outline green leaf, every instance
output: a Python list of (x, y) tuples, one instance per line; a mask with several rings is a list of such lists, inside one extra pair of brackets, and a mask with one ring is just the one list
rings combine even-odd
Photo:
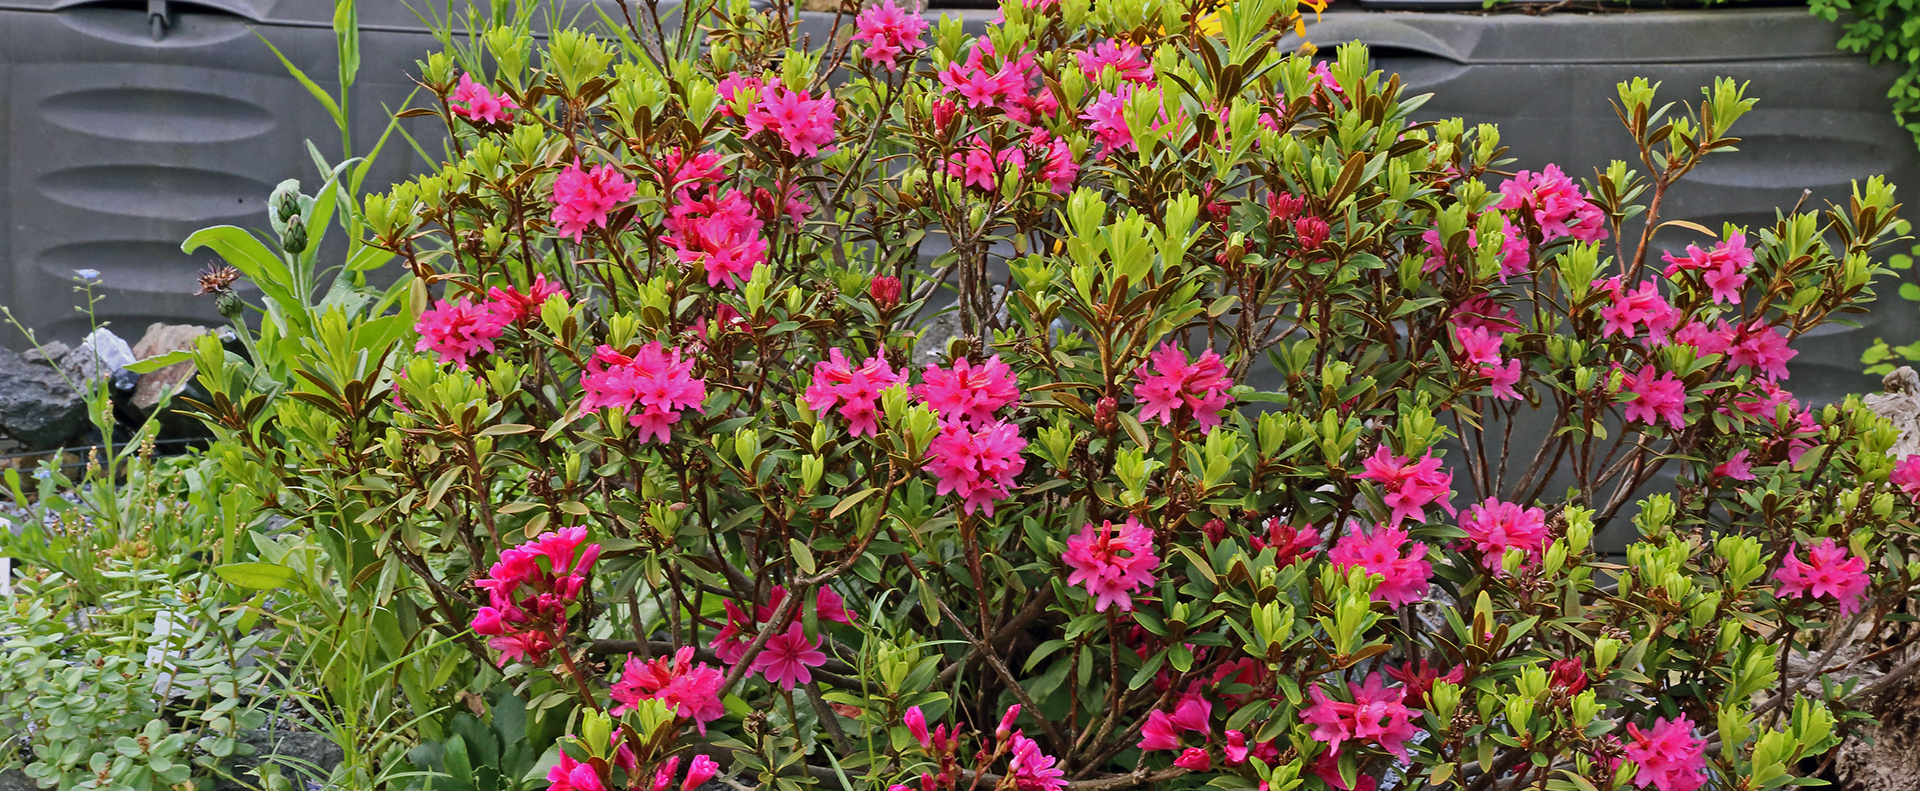
[(815, 573), (815, 559), (809, 547), (798, 538), (789, 538), (789, 545), (797, 564), (804, 573), (811, 574)]
[(216, 566), (214, 572), (230, 583), (242, 587), (256, 589), (273, 589), (286, 587), (296, 576), (295, 571), (287, 566), (263, 562), (245, 562)]
[(837, 518), (855, 505), (881, 490), (877, 487), (871, 487), (841, 500), (829, 513), (829, 518)]
[(125, 366), (126, 370), (141, 374), (150, 373), (174, 364), (191, 361), (194, 357), (194, 351), (183, 349), (147, 358)]

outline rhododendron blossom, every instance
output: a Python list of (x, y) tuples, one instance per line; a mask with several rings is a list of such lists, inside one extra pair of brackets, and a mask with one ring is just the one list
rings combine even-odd
[(444, 299), (437, 301), (436, 306), (421, 313), (414, 329), (421, 335), (415, 346), (415, 351), (434, 351), (442, 362), (451, 362), (461, 369), (467, 369), (472, 358), (482, 353), (495, 353), (495, 342), (514, 319), (511, 313), (504, 312), (495, 303), (472, 304), (468, 298), (462, 297), (451, 303)]
[(929, 364), (923, 374), (923, 383), (915, 386), (912, 391), (945, 420), (983, 424), (994, 420), (996, 411), (1018, 400), (1019, 394), (1016, 378), (1009, 367), (996, 354), (977, 366), (965, 358), (956, 359), (950, 368), (945, 369)]
[(1609, 292), (1612, 297), (1611, 303), (1602, 305), (1600, 312), (1603, 322), (1603, 333), (1609, 336), (1618, 335), (1628, 338), (1635, 337), (1638, 328), (1642, 328), (1656, 345), (1664, 345), (1678, 320), (1679, 314), (1659, 292), (1653, 281), (1643, 281), (1637, 289), (1630, 292), (1626, 290), (1617, 276), (1598, 285), (1596, 290)]
[[(1503, 241), (1501, 247), (1498, 276), (1502, 282), (1513, 276), (1528, 274), (1531, 263), (1531, 255), (1526, 237), (1512, 224), (1511, 219), (1502, 218)], [(1439, 236), (1438, 227), (1424, 232), (1421, 239), (1426, 242), (1429, 258), (1423, 266), (1423, 272), (1432, 273), (1452, 262)], [(1467, 244), (1473, 248), (1478, 248), (1480, 242), (1477, 228), (1469, 228)]]
[(1705, 742), (1693, 735), (1693, 722), (1683, 714), (1670, 721), (1664, 718), (1657, 719), (1651, 731), (1643, 731), (1636, 724), (1628, 723), (1627, 728), (1630, 737), (1624, 746), (1624, 758), (1639, 766), (1632, 783), (1641, 788), (1653, 787), (1660, 791), (1694, 791), (1706, 784)]
[(1522, 170), (1499, 186), (1501, 197), (1494, 207), (1499, 209), (1525, 212), (1539, 228), (1544, 242), (1569, 237), (1578, 241), (1591, 242), (1607, 238), (1606, 220), (1602, 208), (1588, 201), (1583, 191), (1555, 165), (1549, 163), (1538, 173)]
[(1890, 479), (1893, 484), (1910, 497), (1920, 501), (1920, 454), (1911, 454), (1900, 459), (1895, 465), (1890, 474)]
[(1229, 393), (1232, 382), (1227, 376), (1227, 369), (1217, 354), (1210, 349), (1203, 351), (1197, 359), (1190, 362), (1186, 351), (1170, 344), (1163, 344), (1149, 355), (1149, 363), (1141, 368), (1138, 374), (1140, 381), (1134, 388), (1134, 394), (1142, 403), (1141, 420), (1154, 420), (1171, 425), (1177, 422), (1189, 422), (1199, 426), (1204, 434), (1221, 423), (1220, 411), (1232, 404), (1233, 398)]
[(501, 124), (512, 118), (511, 111), (519, 108), (514, 100), (504, 94), (495, 94), (483, 85), (474, 82), (471, 75), (463, 73), (456, 88), (448, 98), (448, 108), (451, 113), (474, 123)]
[(1756, 476), (1752, 472), (1749, 460), (1750, 451), (1742, 448), (1712, 470), (1713, 475), (1741, 481), (1749, 481), (1756, 480)]
[(1696, 245), (1689, 244), (1681, 257), (1665, 252), (1662, 259), (1668, 264), (1664, 273), (1670, 279), (1680, 272), (1697, 271), (1701, 273), (1702, 282), (1709, 288), (1713, 302), (1736, 304), (1741, 302), (1741, 293), (1748, 280), (1746, 273), (1755, 262), (1754, 252), (1746, 245), (1744, 233), (1736, 231), (1704, 252)]
[(1782, 559), (1782, 567), (1773, 575), (1780, 584), (1776, 594), (1781, 597), (1829, 598), (1837, 602), (1842, 617), (1850, 616), (1860, 609), (1861, 600), (1871, 583), (1865, 571), (1867, 563), (1830, 538), (1825, 538), (1808, 551), (1806, 560), (1802, 561), (1798, 555), (1800, 548), (1797, 543)]
[(879, 398), (882, 391), (906, 380), (905, 373), (895, 373), (884, 357), (876, 355), (855, 368), (846, 358), (840, 348), (829, 350), (829, 359), (816, 363), (813, 370), (813, 380), (804, 393), (809, 409), (821, 412), (837, 408), (840, 415), (848, 421), (850, 433), (854, 436), (873, 436), (878, 434)]
[(1125, 120), (1125, 109), (1132, 96), (1131, 83), (1124, 83), (1115, 91), (1103, 91), (1094, 98), (1079, 117), (1087, 123), (1085, 129), (1094, 135), (1106, 152), (1135, 150), (1132, 133)]
[(1685, 427), (1684, 417), (1686, 397), (1685, 386), (1672, 371), (1661, 372), (1649, 365), (1643, 367), (1636, 373), (1621, 372), (1621, 393), (1635, 395), (1635, 399), (1626, 402), (1623, 415), (1626, 420), (1656, 425), (1664, 421), (1675, 431)]
[(738, 287), (741, 281), (750, 277), (754, 267), (766, 261), (768, 243), (760, 233), (764, 223), (746, 196), (736, 190), (727, 190), (698, 199), (683, 193), (663, 223), (668, 233), (660, 239), (675, 250), (681, 262), (689, 266), (699, 264), (704, 265), (709, 286), (725, 285), (730, 289)]
[(1063, 562), (1073, 570), (1068, 579), (1068, 585), (1082, 585), (1095, 599), (1095, 611), (1104, 613), (1110, 605), (1123, 612), (1133, 609), (1131, 594), (1140, 587), (1153, 585), (1159, 560), (1153, 551), (1153, 531), (1131, 518), (1118, 527), (1108, 520), (1097, 528), (1091, 523), (1084, 525), (1080, 532), (1068, 538), (1067, 548), (1062, 557)]
[(1425, 559), (1429, 548), (1425, 544), (1416, 542), (1409, 544), (1407, 532), (1387, 525), (1368, 532), (1357, 528), (1343, 535), (1328, 554), (1328, 560), (1344, 571), (1355, 566), (1384, 578), (1372, 595), (1374, 599), (1388, 602), (1396, 607), (1424, 601), (1429, 593), (1433, 566)]
[(1020, 791), (1059, 791), (1065, 788), (1064, 770), (1057, 765), (1057, 759), (1044, 753), (1036, 742), (1015, 731), (1010, 738), (1010, 753), (1009, 774), (1014, 781), (1014, 786)]
[(578, 597), (601, 551), (600, 544), (585, 544), (586, 528), (577, 526), (543, 533), (523, 544), (503, 550), (486, 577), (473, 584), (488, 593), (489, 605), (481, 607), (469, 624), (477, 634), (488, 637), (488, 647), (501, 652), (499, 663), (520, 660), (541, 663), (565, 631), (566, 611)]
[(1376, 447), (1374, 454), (1363, 462), (1363, 471), (1353, 477), (1373, 480), (1383, 488), (1383, 500), (1391, 512), (1386, 524), (1397, 527), (1405, 518), (1421, 522), (1426, 520), (1425, 507), (1437, 503), (1449, 516), (1457, 513), (1450, 502), (1452, 475), (1441, 468), (1441, 461), (1430, 452), (1417, 461), (1393, 454), (1384, 444)]
[(789, 690), (800, 684), (812, 682), (811, 668), (825, 664), (826, 655), (818, 650), (822, 640), (807, 640), (801, 623), (795, 621), (784, 631), (769, 638), (760, 653), (753, 658), (750, 669), (763, 675), (768, 682)]
[(749, 136), (764, 131), (772, 132), (785, 143), (789, 152), (796, 156), (814, 157), (819, 155), (820, 149), (831, 145), (834, 139), (834, 125), (837, 121), (836, 102), (830, 92), (815, 100), (806, 90), (788, 90), (775, 80), (768, 83), (761, 91), (758, 101), (743, 119)]
[(1077, 54), (1077, 61), (1089, 83), (1097, 83), (1106, 67), (1114, 68), (1120, 80), (1140, 84), (1151, 83), (1154, 79), (1154, 69), (1140, 46), (1129, 42), (1109, 39), (1098, 43), (1088, 50)]
[(1322, 537), (1314, 527), (1296, 527), (1290, 524), (1283, 524), (1277, 519), (1270, 519), (1267, 525), (1269, 534), (1264, 539), (1257, 535), (1250, 537), (1250, 542), (1256, 552), (1263, 550), (1270, 546), (1276, 549), (1275, 565), (1283, 568), (1297, 562), (1311, 558), (1316, 552)]
[(557, 296), (564, 300), (570, 298), (570, 294), (557, 283), (550, 283), (544, 274), (536, 274), (528, 292), (522, 293), (512, 284), (503, 289), (497, 286), (490, 288), (488, 294), (489, 302), (497, 312), (510, 323), (521, 323), (538, 316), (540, 308), (551, 298)]
[(642, 700), (661, 700), (678, 716), (691, 720), (701, 734), (705, 734), (707, 723), (722, 716), (725, 710), (719, 695), (724, 682), (723, 673), (702, 663), (693, 664), (694, 648), (687, 646), (680, 649), (671, 660), (665, 657), (641, 660), (630, 655), (619, 677), (611, 686), (611, 698), (618, 704), (613, 711), (616, 716), (633, 708)]
[(928, 29), (928, 23), (919, 15), (902, 8), (893, 0), (886, 0), (881, 4), (868, 6), (857, 15), (852, 40), (864, 43), (861, 58), (891, 70), (897, 70), (901, 56), (912, 56), (925, 46), (919, 37)]
[(616, 165), (600, 164), (586, 171), (577, 160), (561, 171), (554, 183), (552, 197), (553, 205), (552, 220), (561, 236), (571, 237), (577, 243), (581, 242), (588, 227), (608, 228), (608, 215), (616, 206), (636, 196), (636, 186)]
[(1387, 687), (1378, 673), (1369, 673), (1363, 684), (1348, 684), (1354, 701), (1350, 703), (1331, 698), (1320, 684), (1311, 684), (1308, 689), (1312, 704), (1301, 713), (1301, 721), (1313, 726), (1311, 737), (1328, 745), (1330, 756), (1339, 754), (1344, 742), (1372, 742), (1404, 762), (1411, 759), (1404, 743), (1418, 731), (1412, 724), (1412, 713), (1404, 703), (1405, 691), (1402, 687)]
[(1488, 498), (1480, 504), (1469, 506), (1461, 521), (1461, 527), (1468, 535), (1468, 541), (1474, 549), (1482, 553), (1481, 564), (1490, 571), (1499, 571), (1502, 566), (1502, 559), (1508, 549), (1524, 550), (1530, 558), (1537, 561), (1548, 539), (1544, 510), (1537, 507), (1527, 507), (1493, 498)]
[(1144, 750), (1177, 750), (1181, 748), (1180, 735), (1187, 732), (1199, 733), (1203, 741), (1210, 736), (1212, 704), (1202, 696), (1189, 693), (1182, 698), (1171, 714), (1157, 709), (1150, 712), (1142, 728), (1142, 738), (1137, 745)]
[(993, 422), (971, 427), (957, 421), (942, 424), (940, 432), (930, 443), (927, 452), (930, 459), (925, 469), (936, 478), (936, 492), (941, 495), (956, 494), (962, 498), (962, 509), (969, 514), (983, 510), (987, 516), (993, 516), (995, 503), (1007, 497), (1016, 477), (1026, 467), (1021, 452), (1028, 442), (1019, 435), (1018, 425), (1004, 422)]
[(1737, 334), (1728, 347), (1728, 365), (1736, 367), (1751, 367), (1756, 369), (1763, 378), (1776, 381), (1787, 378), (1789, 374), (1786, 364), (1798, 355), (1798, 351), (1788, 347), (1788, 339), (1784, 330), (1766, 325), (1760, 321), (1755, 321)]
[(546, 778), (550, 784), (549, 791), (606, 791), (607, 787), (602, 781), (598, 771), (589, 763), (579, 763), (562, 751), (558, 763), (549, 769)]
[(581, 383), (586, 392), (581, 408), (587, 411), (618, 408), (627, 409), (630, 425), (640, 428), (641, 441), (670, 441), (671, 425), (679, 421), (683, 410), (689, 409), (704, 413), (705, 380), (691, 376), (693, 359), (683, 359), (679, 349), (666, 349), (658, 342), (649, 342), (630, 357), (603, 344), (588, 363)]
[(1443, 673), (1423, 658), (1417, 666), (1409, 661), (1396, 666), (1390, 665), (1385, 669), (1386, 675), (1403, 684), (1405, 704), (1413, 708), (1423, 708), (1435, 682), (1440, 681), (1458, 685), (1464, 680), (1465, 666), (1457, 665)]

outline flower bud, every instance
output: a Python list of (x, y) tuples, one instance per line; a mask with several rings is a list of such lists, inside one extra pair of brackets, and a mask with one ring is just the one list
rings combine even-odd
[(873, 278), (869, 285), (869, 296), (877, 307), (884, 311), (893, 309), (899, 304), (902, 290), (902, 284), (899, 278), (885, 275)]
[(1010, 737), (1016, 720), (1021, 710), (1021, 704), (1013, 704), (1005, 712), (996, 730), (995, 734), (997, 739), (1004, 740)]
[(285, 229), (281, 236), (282, 247), (288, 254), (299, 254), (306, 249), (309, 241), (302, 217), (296, 214), (286, 220)]

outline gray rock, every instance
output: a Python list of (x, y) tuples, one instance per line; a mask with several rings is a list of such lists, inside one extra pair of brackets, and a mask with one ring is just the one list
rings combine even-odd
[(15, 769), (0, 772), (0, 791), (37, 791), (38, 787), (31, 778), (26, 775), (22, 770)]
[(109, 379), (115, 392), (130, 393), (138, 383), (138, 375), (126, 370), (126, 366), (134, 363), (137, 359), (128, 343), (106, 328), (99, 328), (83, 338), (80, 345), (61, 359), (61, 366), (77, 386), (85, 387), (104, 379)]
[[(149, 415), (158, 405), (161, 397), (167, 390), (177, 391), (194, 377), (196, 365), (191, 361), (178, 363), (140, 375), (130, 401), (133, 410), (143, 416)], [(139, 361), (181, 350), (192, 350), (198, 338), (211, 332), (206, 326), (156, 323), (150, 325), (142, 339), (132, 349), (133, 356)]]
[(86, 404), (81, 395), (70, 387), (60, 373), (46, 366), (29, 363), (11, 351), (0, 348), (0, 430), (31, 449), (46, 449), (58, 447), (72, 439), (86, 427)]
[(22, 359), (31, 362), (50, 366), (57, 365), (62, 358), (71, 351), (71, 347), (63, 342), (57, 341), (50, 341), (37, 348), (27, 350), (21, 354)]
[(214, 783), (214, 791), (245, 791), (259, 785), (256, 769), (266, 764), (273, 764), (280, 775), (292, 780), (294, 789), (306, 787), (308, 781), (324, 781), (334, 768), (342, 762), (343, 754), (338, 745), (322, 734), (305, 730), (248, 730), (240, 734), (240, 740), (254, 748), (254, 755), (232, 757), (226, 768), (234, 779), (221, 778)]

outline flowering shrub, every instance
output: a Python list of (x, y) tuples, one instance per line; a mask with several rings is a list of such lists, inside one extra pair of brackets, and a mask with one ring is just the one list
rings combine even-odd
[[(1555, 166), (1505, 176), (1496, 129), (1412, 120), (1418, 105), (1355, 44), (1320, 62), (1272, 46), (1301, 20), (1293, 2), (1243, 0), (1206, 27), (1183, 3), (1071, 0), (1004, 7), (1004, 22), (973, 38), (951, 20), (932, 29), (890, 0), (855, 15), (851, 33), (821, 50), (795, 50), (778, 16), (716, 10), (701, 38), (637, 25), (611, 40), (563, 29), (539, 53), (510, 27), (421, 66), (453, 139), (442, 170), (341, 209), (407, 271), (394, 308), (335, 310), (286, 353), (296, 378), (267, 388), (209, 346), (200, 353), (219, 459), (314, 536), (358, 600), (464, 647), (446, 702), (505, 684), (569, 727), (544, 764), (551, 789), (693, 786), (722, 771), (762, 787), (1109, 789), (1152, 784), (1238, 788), (1772, 788), (1791, 782), (1916, 663), (1903, 660), (1918, 473), (1885, 457), (1893, 432), (1854, 403), (1806, 407), (1787, 390), (1795, 338), (1867, 304), (1897, 204), (1878, 179), (1826, 212), (1785, 214), (1772, 228), (1676, 226), (1700, 238), (1681, 255), (1652, 249), (1662, 196), (1704, 158), (1735, 143), (1728, 130), (1754, 103), (1730, 80), (1667, 112), (1640, 79), (1620, 85), (1617, 107), (1642, 161), (1613, 163), (1583, 186)], [(282, 254), (252, 239), (222, 251), (257, 278)], [(1601, 532), (1630, 537), (1623, 565), (1594, 546)], [(1546, 425), (1544, 443), (1515, 437), (1518, 422)]]

